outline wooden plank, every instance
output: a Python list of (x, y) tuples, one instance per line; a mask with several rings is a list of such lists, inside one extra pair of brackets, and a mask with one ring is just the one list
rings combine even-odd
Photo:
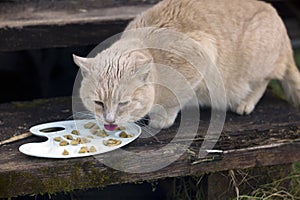
[(159, 0), (134, 0), (126, 1), (122, 0), (118, 1), (104, 0), (100, 1), (86, 0), (76, 0), (70, 1), (66, 0), (54, 1), (45, 1), (0, 1), (0, 28), (13, 28), (11, 27), (21, 28), (25, 26), (42, 25), (63, 25), (73, 23), (82, 23), (98, 21), (128, 20)]
[(138, 14), (150, 7), (155, 1), (140, 1), (136, 0), (130, 1), (120, 1), (116, 2), (107, 0), (102, 2), (96, 1), (90, 1), (88, 2), (81, 0), (70, 1), (64, 0), (62, 1), (43, 1), (9, 2), (11, 3), (0, 2), (0, 51), (6, 51), (28, 49), (54, 47), (77, 46), (81, 46), (99, 43), (108, 37), (120, 32), (124, 29), (128, 22)]
[[(0, 51), (12, 51), (28, 49), (47, 48), (56, 47), (94, 45), (99, 43), (108, 37), (121, 32), (130, 20), (140, 13), (159, 1), (160, 0), (150, 0), (112, 1), (108, 0), (100, 1), (91, 1), (77, 0), (71, 1), (64, 0), (60, 1), (0, 1)], [(287, 18), (287, 24), (290, 35), (294, 39), (300, 38), (299, 31), (299, 23)], [(280, 3), (280, 7), (286, 4), (286, 2)]]
[[(174, 177), (192, 175), (199, 175), (210, 172), (284, 164), (300, 161), (300, 112), (281, 100), (268, 94), (258, 105), (254, 113), (248, 116), (240, 116), (228, 112), (222, 135), (214, 149), (222, 150), (222, 153), (210, 154), (205, 158), (199, 159), (197, 155), (210, 120), (210, 110), (202, 110), (198, 133), (189, 149), (178, 159), (170, 165), (156, 171), (145, 173), (128, 173), (116, 170), (106, 166), (103, 163), (114, 156), (125, 168), (138, 171), (144, 161), (136, 157), (126, 157), (132, 161), (125, 165), (122, 152), (116, 151), (94, 157), (81, 158), (64, 160), (54, 159), (44, 159), (31, 157), (21, 154), (17, 148), (24, 143), (44, 140), (37, 137), (32, 137), (0, 147), (0, 197), (10, 197), (27, 194), (52, 193), (60, 191), (70, 191), (76, 189), (82, 189), (104, 187), (108, 185), (132, 182), (146, 181)], [(71, 116), (71, 102), (69, 98), (57, 98), (46, 100), (39, 100), (31, 102), (17, 102), (0, 105), (0, 119), (1, 123), (0, 136), (0, 141), (27, 131), (30, 126), (39, 123), (66, 119)], [(160, 154), (157, 150), (168, 144), (172, 139), (178, 128), (178, 121), (170, 128), (162, 131), (156, 135), (156, 139), (152, 138), (140, 138), (122, 149), (133, 152), (145, 152), (153, 157), (149, 165), (156, 163), (162, 160), (167, 161), (172, 158), (173, 152), (181, 151), (181, 145), (191, 139), (187, 136), (182, 134), (182, 139), (177, 141), (176, 145), (171, 148), (164, 154)]]
[(11, 51), (27, 49), (33, 49), (44, 48), (76, 46), (93, 45), (100, 43), (107, 38), (113, 35), (121, 32), (127, 25), (128, 21), (124, 20), (125, 21), (119, 20), (121, 21), (105, 22), (100, 22), (77, 24), (70, 24), (62, 26), (50, 25), (27, 26), (20, 28), (8, 28), (0, 30), (0, 38), (2, 38), (0, 44), (0, 51)]

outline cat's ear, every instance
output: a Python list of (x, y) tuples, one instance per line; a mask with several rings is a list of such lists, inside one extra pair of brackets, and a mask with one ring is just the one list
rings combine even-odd
[(84, 75), (88, 73), (89, 73), (92, 61), (91, 63), (91, 59), (93, 58), (87, 58), (76, 56), (74, 53), (73, 55), (73, 59), (76, 65), (79, 66), (82, 71), (83, 76)]
[(141, 68), (147, 65), (152, 62), (153, 59), (152, 59), (151, 55), (147, 52), (137, 51), (135, 51), (131, 53), (130, 58), (131, 59), (132, 59), (133, 64), (137, 70), (138, 69)]
[(153, 62), (153, 58), (152, 57), (148, 52), (135, 51), (131, 53), (130, 59), (132, 59), (132, 65), (134, 65), (133, 71), (132, 72), (137, 76), (145, 80), (149, 77), (149, 74), (152, 66), (151, 63)]

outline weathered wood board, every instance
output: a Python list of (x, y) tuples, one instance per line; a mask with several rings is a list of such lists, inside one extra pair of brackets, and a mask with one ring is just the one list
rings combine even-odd
[(10, 51), (26, 49), (31, 49), (52, 47), (81, 46), (99, 43), (108, 37), (121, 32), (130, 20), (140, 13), (148, 8), (157, 1), (129, 1), (125, 3), (124, 1), (85, 1), (81, 0), (71, 1), (64, 0), (62, 1), (10, 1), (0, 2), (0, 51)]
[[(202, 111), (198, 133), (189, 149), (178, 159), (170, 165), (159, 170), (146, 173), (127, 173), (110, 168), (103, 164), (103, 160), (109, 159), (112, 154), (108, 153), (99, 156), (64, 160), (54, 159), (46, 159), (31, 157), (21, 154), (17, 148), (22, 144), (34, 141), (42, 141), (43, 139), (34, 136), (8, 145), (0, 146), (0, 197), (10, 197), (29, 194), (51, 193), (81, 189), (104, 187), (108, 185), (132, 182), (147, 181), (172, 177), (192, 175), (199, 175), (210, 172), (284, 164), (300, 161), (300, 112), (282, 100), (268, 94), (261, 100), (254, 113), (248, 116), (241, 116), (228, 112), (225, 125), (221, 136), (214, 149), (223, 150), (221, 154), (209, 154), (206, 158), (198, 159), (197, 154), (203, 140), (203, 136), (206, 132), (209, 122), (209, 110)], [(45, 100), (38, 100), (30, 102), (15, 102), (0, 105), (0, 140), (28, 131), (29, 126), (46, 122), (66, 119), (72, 115), (71, 102), (70, 98), (56, 98)], [(133, 152), (146, 152), (155, 156), (156, 150), (168, 144), (172, 139), (178, 128), (178, 122), (172, 127), (156, 134), (156, 138), (140, 138), (122, 149)], [(142, 160), (133, 157), (129, 166), (131, 170), (140, 169)], [(184, 136), (177, 142), (177, 147), (191, 138)], [(158, 159), (163, 159), (167, 161), (170, 157), (163, 156)], [(120, 164), (122, 159), (122, 154), (120, 153)], [(181, 149), (173, 148), (174, 152)], [(153, 159), (153, 163), (158, 161)]]
[[(54, 1), (26, 1), (6, 0), (0, 2), (0, 51), (14, 51), (18, 50), (46, 48), (73, 46), (95, 45), (100, 43), (105, 39), (115, 34), (122, 32), (130, 20), (143, 11), (149, 8), (160, 0), (146, 0), (114, 1), (106, 0), (102, 1), (84, 0), (76, 0), (70, 1), (66, 0)], [(292, 39), (300, 39), (300, 27), (299, 20), (295, 17), (285, 17), (285, 22), (288, 27), (289, 34)], [(287, 7), (291, 1), (279, 1), (269, 0), (268, 2), (279, 4), (279, 8)], [(292, 12), (284, 8), (280, 13), (282, 15), (290, 14)], [(288, 7), (295, 7), (293, 4)], [(298, 40), (295, 42), (298, 44)]]

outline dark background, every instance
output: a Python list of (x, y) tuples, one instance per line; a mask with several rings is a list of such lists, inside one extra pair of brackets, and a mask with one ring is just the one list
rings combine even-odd
[(33, 50), (26, 50), (14, 52), (0, 52), (0, 89), (1, 93), (0, 98), (0, 102), (19, 101), (36, 99), (37, 98), (45, 98), (63, 96), (71, 96), (72, 94), (73, 84), (79, 68), (72, 62), (72, 53), (74, 53), (82, 56), (86, 56), (92, 48), (93, 46), (88, 47), (79, 47), (57, 48)]

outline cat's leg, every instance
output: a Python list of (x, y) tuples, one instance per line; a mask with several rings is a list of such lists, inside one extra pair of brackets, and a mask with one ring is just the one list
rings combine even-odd
[(151, 110), (149, 114), (150, 120), (149, 124), (151, 127), (160, 129), (165, 128), (172, 126), (176, 118), (179, 111), (180, 111), (180, 107), (179, 106), (169, 107), (166, 108), (166, 107), (159, 105), (155, 105)]
[(250, 114), (254, 109), (257, 103), (260, 99), (264, 93), (268, 84), (268, 81), (263, 81), (263, 82), (259, 84), (248, 94), (246, 98), (232, 108), (233, 111), (241, 115), (248, 114)]

